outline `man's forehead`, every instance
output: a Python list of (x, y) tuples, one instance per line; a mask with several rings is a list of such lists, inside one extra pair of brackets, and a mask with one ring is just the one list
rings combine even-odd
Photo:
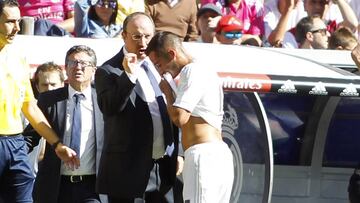
[(138, 15), (136, 16), (132, 19), (129, 22), (127, 26), (127, 29), (131, 27), (132, 28), (139, 27), (144, 28), (142, 27), (147, 27), (154, 28), (154, 25), (150, 18), (144, 15)]
[(199, 19), (201, 17), (216, 16), (220, 16), (218, 13), (212, 10), (208, 10), (204, 11), (204, 12), (200, 17), (199, 15)]
[(0, 18), (7, 20), (19, 20), (21, 17), (19, 8), (15, 6), (6, 6), (3, 8), (3, 12), (0, 16)]
[(314, 23), (314, 27), (316, 27), (320, 29), (326, 29), (326, 25), (322, 19), (318, 18), (314, 18), (313, 25)]
[(59, 79), (57, 78), (61, 79), (60, 78), (59, 72), (58, 72), (55, 70), (50, 70), (52, 71), (39, 72), (39, 79)]

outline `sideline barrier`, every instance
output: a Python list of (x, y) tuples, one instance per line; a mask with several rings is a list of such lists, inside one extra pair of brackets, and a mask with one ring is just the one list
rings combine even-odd
[[(225, 90), (234, 91), (276, 92), (275, 93), (322, 95), (335, 96), (359, 96), (360, 86), (360, 77), (352, 75), (347, 72), (340, 69), (336, 69), (330, 66), (314, 62), (317, 56), (324, 62), (324, 55), (328, 55), (331, 63), (334, 63), (334, 58), (338, 58), (339, 63), (347, 64), (352, 63), (349, 52), (343, 51), (332, 51), (315, 52), (314, 58), (310, 59), (306, 59), (289, 55), (292, 53), (290, 49), (288, 54), (283, 53), (276, 49), (270, 49), (250, 47), (229, 46), (199, 43), (186, 43), (185, 45), (189, 52), (196, 58), (204, 62), (204, 68), (215, 68), (223, 80)], [(37, 66), (45, 62), (52, 61), (63, 66), (66, 52), (71, 46), (83, 44), (88, 46), (95, 50), (98, 60), (98, 66), (114, 55), (121, 49), (123, 42), (121, 38), (105, 39), (70, 38), (66, 37), (49, 37), (18, 35), (14, 43), (24, 54), (31, 65), (33, 74)]]

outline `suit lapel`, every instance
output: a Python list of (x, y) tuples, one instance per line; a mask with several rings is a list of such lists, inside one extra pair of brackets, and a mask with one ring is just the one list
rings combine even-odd
[(97, 142), (98, 126), (99, 128), (98, 124), (99, 118), (98, 118), (101, 114), (101, 113), (98, 106), (97, 101), (97, 99), (95, 89), (92, 88), (91, 90), (91, 94), (93, 109), (93, 115), (94, 113), (93, 118), (94, 126), (95, 138)]
[(62, 136), (62, 137), (59, 138), (63, 140), (63, 136), (65, 134), (66, 116), (67, 103), (68, 95), (68, 88), (66, 87), (64, 88), (62, 93), (64, 97), (63, 97), (64, 99), (57, 102), (57, 112), (56, 112), (58, 116), (57, 123), (58, 121), (59, 131), (60, 131), (58, 136)]
[(99, 108), (97, 101), (97, 97), (96, 93), (95, 88), (92, 88), (92, 93), (91, 95), (92, 99), (94, 124), (95, 142), (96, 148), (95, 152), (96, 162), (96, 175), (98, 172), (101, 154), (102, 152), (104, 137), (104, 127), (103, 116)]

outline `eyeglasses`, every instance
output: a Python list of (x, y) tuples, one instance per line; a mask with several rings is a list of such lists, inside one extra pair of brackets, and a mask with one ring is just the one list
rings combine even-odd
[(147, 34), (131, 34), (132, 38), (134, 41), (138, 41), (142, 39), (144, 36), (146, 40), (150, 40), (152, 36), (153, 35)]
[(89, 67), (94, 65), (93, 64), (93, 63), (89, 61), (77, 60), (68, 60), (67, 65), (69, 66), (67, 67), (73, 68), (77, 67), (80, 63), (80, 67), (83, 68)]
[(230, 39), (238, 39), (242, 37), (242, 33), (240, 32), (225, 32), (224, 34), (225, 38)]
[(323, 35), (324, 37), (327, 33), (327, 29), (325, 28), (320, 28), (322, 29), (318, 29), (310, 31), (312, 33), (319, 33)]
[(116, 9), (116, 3), (117, 5), (116, 1), (112, 1), (104, 0), (106, 1), (100, 0), (95, 4), (99, 7), (104, 7), (109, 8)]

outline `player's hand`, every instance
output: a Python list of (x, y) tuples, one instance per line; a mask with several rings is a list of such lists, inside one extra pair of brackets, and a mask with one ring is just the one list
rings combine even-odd
[(182, 156), (178, 156), (177, 159), (177, 163), (176, 174), (177, 176), (181, 174), (183, 170), (184, 162), (184, 158)]
[(281, 15), (285, 15), (286, 13), (291, 11), (295, 8), (296, 4), (295, 5), (295, 0), (285, 0), (285, 4), (280, 10), (279, 8), (279, 13), (280, 11)]
[(162, 78), (159, 84), (159, 86), (161, 90), (166, 96), (172, 94), (172, 90), (170, 84), (163, 78)]

